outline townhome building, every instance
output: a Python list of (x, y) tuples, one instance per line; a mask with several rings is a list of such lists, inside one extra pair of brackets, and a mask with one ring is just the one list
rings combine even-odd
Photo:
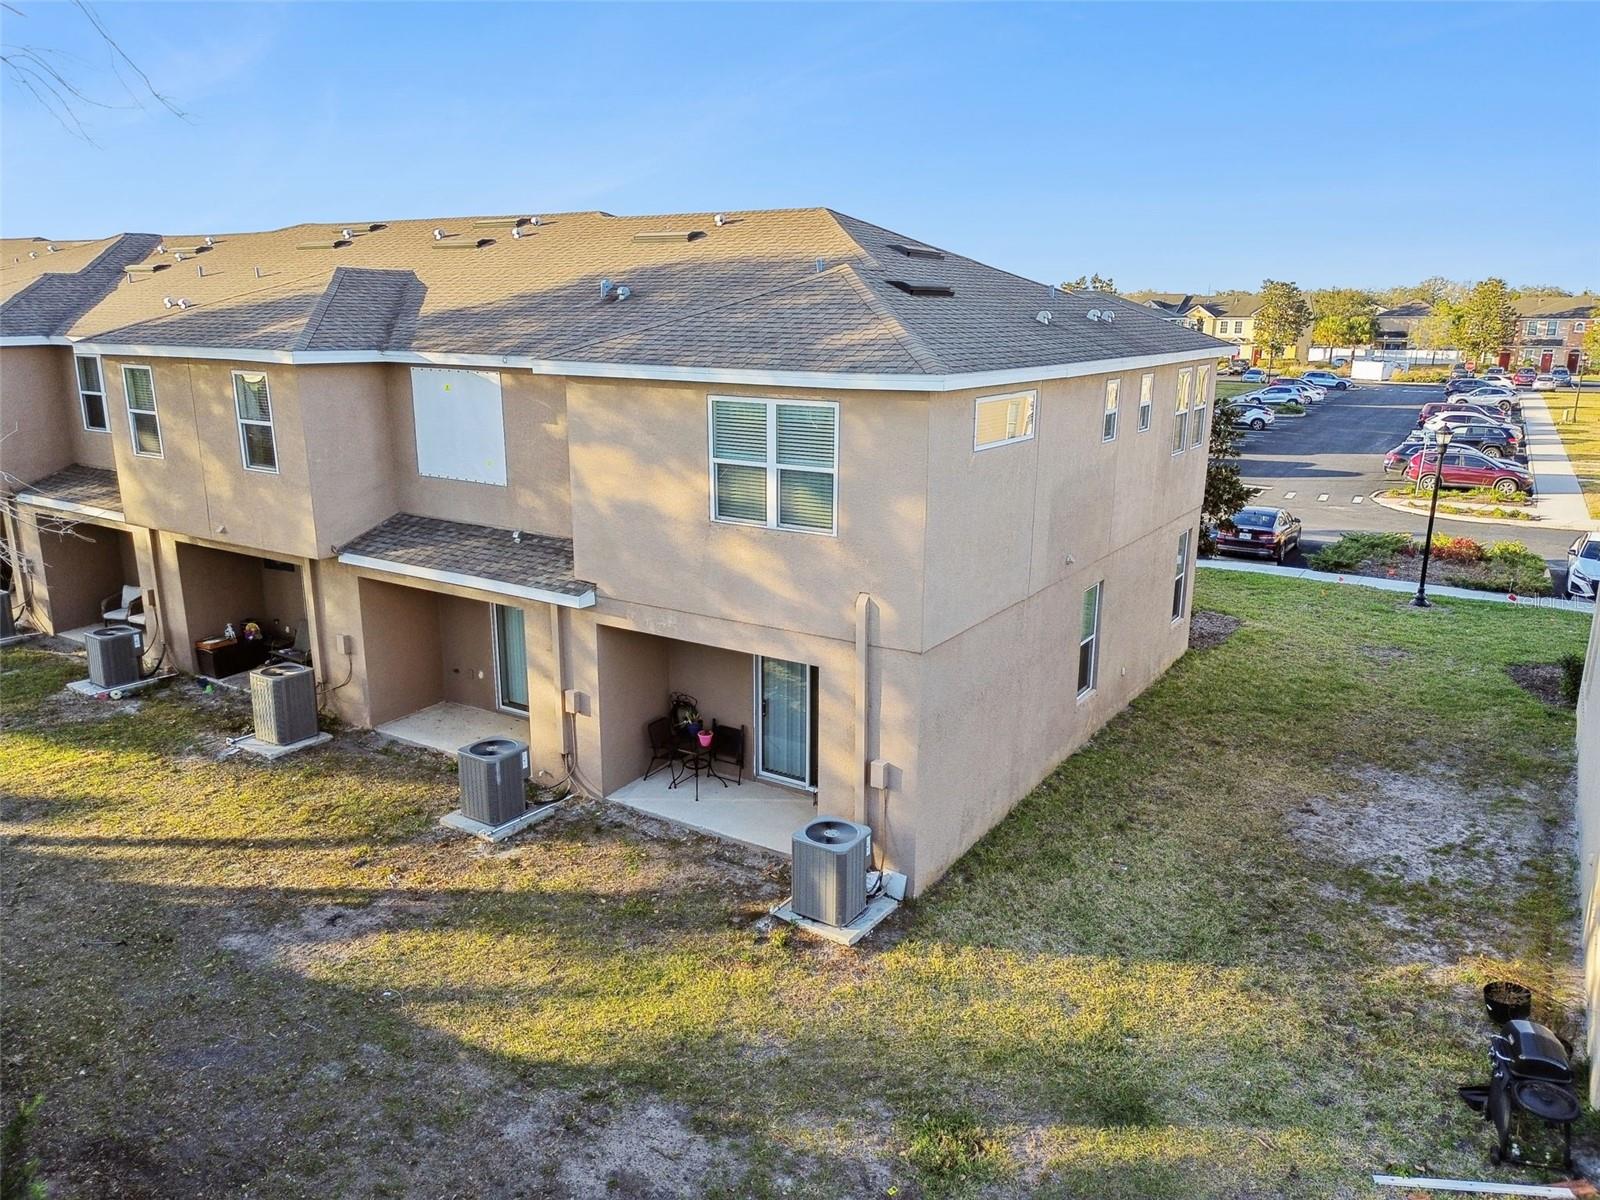
[[(144, 621), (148, 660), (225, 679), (268, 650), (313, 664), (324, 710), (350, 724), (442, 749), (501, 731), (528, 741), (535, 778), (776, 849), (817, 812), (869, 823), (882, 862), (922, 892), (1041, 779), (1185, 652), (1216, 358), (1230, 346), (1113, 295), (1063, 292), (827, 209), (625, 217), (593, 212), (316, 225), (245, 234), (130, 235), (48, 251), (8, 241), (0, 271), (1, 469), (14, 496), (5, 530), (21, 561), (14, 587), (34, 627), (62, 635), (99, 621), (109, 600)], [(743, 732), (745, 759), (688, 791), (658, 768), (651, 731), (671, 710)]]
[(1600, 305), (1600, 296), (1599, 295), (1527, 297), (1515, 300), (1517, 323), (1514, 341), (1500, 356), (1501, 366), (1526, 365), (1545, 372), (1562, 365), (1575, 374), (1579, 368), (1584, 337)]
[[(1255, 365), (1269, 356), (1269, 348), (1255, 341), (1255, 316), (1261, 306), (1261, 297), (1248, 293), (1229, 293), (1213, 296), (1171, 293), (1163, 293), (1150, 297), (1144, 303), (1171, 321), (1230, 343), (1229, 356)], [(1311, 345), (1309, 328), (1292, 345), (1278, 348), (1277, 356), (1281, 359), (1306, 361)]]

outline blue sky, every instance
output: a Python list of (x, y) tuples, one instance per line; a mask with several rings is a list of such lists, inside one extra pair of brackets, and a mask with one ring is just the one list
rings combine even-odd
[[(1574, 5), (722, 5), (101, 4), (95, 10), (141, 67), (190, 115), (181, 121), (155, 107), (85, 111), (96, 146), (72, 139), (7, 77), (0, 112), (0, 227), (6, 235), (93, 236), (120, 229), (195, 234), (299, 223), (592, 208), (623, 213), (827, 205), (1047, 282), (1098, 271), (1125, 288), (1246, 288), (1269, 276), (1312, 285), (1375, 286), (1439, 275), (1582, 287), (1600, 285), (1593, 72), (1600, 6)], [(24, 15), (0, 14), (4, 42), (50, 48), (95, 97), (125, 100), (81, 13), (70, 5), (11, 0)], [(1462, 185), (1450, 173), (1488, 150), (1507, 164)]]

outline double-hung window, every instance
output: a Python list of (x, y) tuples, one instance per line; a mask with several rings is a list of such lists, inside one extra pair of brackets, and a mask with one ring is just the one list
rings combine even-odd
[(829, 534), (836, 532), (838, 405), (831, 402), (776, 401), (753, 398), (713, 397), (710, 402), (711, 509), (713, 520)]
[(1115, 439), (1117, 434), (1120, 379), (1111, 379), (1106, 382), (1105, 395), (1105, 405), (1103, 421), (1103, 441), (1109, 442)]
[(1559, 323), (1556, 319), (1546, 320), (1546, 337), (1552, 337), (1557, 336), (1559, 329)]
[(105, 399), (101, 361), (98, 357), (76, 356), (74, 360), (84, 428), (90, 431), (109, 432), (109, 422)]
[(1191, 541), (1191, 531), (1184, 530), (1178, 540), (1172, 595), (1172, 619), (1175, 623), (1184, 616), (1185, 608), (1190, 547)]
[(1193, 429), (1191, 445), (1198, 446), (1202, 444), (1206, 435), (1206, 418), (1208, 389), (1210, 366), (1198, 367), (1193, 412)]
[(163, 458), (162, 438), (151, 367), (126, 365), (122, 369), (126, 403), (130, 425), (130, 435), (134, 453), (142, 456)]
[(1185, 367), (1179, 370), (1177, 380), (1177, 389), (1175, 405), (1175, 420), (1172, 447), (1172, 454), (1181, 453), (1186, 448), (1188, 437), (1188, 422), (1193, 369)]
[(1103, 582), (1099, 582), (1084, 593), (1082, 606), (1077, 688), (1079, 697), (1085, 696), (1096, 688), (1098, 665), (1098, 640)]
[(264, 372), (234, 371), (232, 375), (243, 465), (247, 470), (277, 473), (275, 442), (268, 383)]
[(974, 434), (974, 451), (982, 450), (1028, 440), (1034, 437), (1036, 393), (1030, 391), (999, 396), (980, 398), (975, 403)]
[(1152, 416), (1154, 383), (1155, 377), (1153, 373), (1146, 373), (1141, 377), (1138, 423), (1138, 430), (1142, 432), (1150, 429)]

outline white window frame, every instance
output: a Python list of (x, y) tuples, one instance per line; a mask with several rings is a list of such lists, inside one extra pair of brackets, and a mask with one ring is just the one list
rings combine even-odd
[[(84, 429), (89, 432), (109, 433), (111, 429), (108, 403), (105, 384), (104, 365), (99, 355), (75, 354), (73, 366), (75, 383), (77, 387), (80, 400), (80, 413)], [(100, 386), (98, 391), (87, 390), (83, 387), (78, 365), (79, 360), (94, 361)], [(98, 396), (105, 424), (101, 426), (91, 425), (88, 418), (87, 399), (91, 395)]]
[[(159, 414), (159, 405), (154, 382), (153, 370), (150, 366), (135, 364), (124, 364), (122, 368), (125, 406), (129, 420), (130, 440), (134, 454), (141, 457), (164, 458), (164, 441)], [(128, 379), (131, 372), (144, 372), (149, 378), (150, 384), (151, 408), (147, 410), (133, 410), (131, 403), (131, 391), (128, 386)], [(157, 450), (152, 453), (139, 448), (136, 414), (154, 417), (157, 440)]]
[[(712, 395), (707, 400), (707, 442), (709, 470), (709, 517), (714, 523), (740, 525), (798, 533), (837, 537), (839, 518), (839, 477), (840, 409), (839, 402), (735, 395)], [(832, 479), (832, 526), (826, 530), (780, 523), (779, 471), (784, 465), (777, 461), (777, 427), (776, 412), (779, 407), (807, 407), (832, 409), (834, 413), (833, 468), (788, 465), (788, 469), (816, 474), (829, 474)], [(715, 454), (714, 420), (715, 404), (720, 401), (765, 405), (767, 411), (766, 422), (767, 443), (764, 463), (741, 459), (719, 459)], [(765, 467), (767, 474), (767, 517), (765, 521), (752, 521), (718, 515), (717, 507), (717, 467), (719, 463), (747, 467)]]
[[(975, 453), (1033, 440), (1037, 434), (1038, 414), (1038, 394), (1036, 390), (1024, 390), (975, 398), (974, 402), (973, 431), (973, 448)], [(1004, 402), (1008, 403), (1018, 399), (1026, 399), (1027, 432), (1016, 436), (984, 443), (979, 441), (979, 412), (985, 404)]]
[(1189, 446), (1188, 430), (1189, 426), (1190, 397), (1193, 375), (1193, 368), (1185, 367), (1178, 370), (1175, 404), (1175, 423), (1172, 455), (1176, 456), (1182, 454)]
[(1106, 380), (1105, 391), (1105, 404), (1102, 425), (1102, 443), (1114, 442), (1117, 436), (1119, 424), (1120, 386), (1121, 378), (1111, 378)]
[(1100, 580), (1082, 594), (1085, 598), (1090, 592), (1096, 593), (1094, 625), (1089, 635), (1083, 637), (1081, 629), (1082, 597), (1078, 609), (1080, 628), (1080, 638), (1075, 664), (1075, 673), (1081, 666), (1084, 645), (1091, 645), (1089, 684), (1078, 687), (1077, 698), (1081, 702), (1097, 690), (1099, 674), (1099, 640), (1101, 631), (1104, 596), (1104, 581)]
[(1190, 445), (1192, 449), (1203, 444), (1205, 436), (1205, 424), (1208, 407), (1206, 395), (1210, 369), (1209, 365), (1201, 365), (1195, 372), (1194, 398), (1191, 407), (1191, 417), (1192, 429)]
[(1575, 320), (1573, 323), (1573, 333), (1585, 333), (1587, 325), (1585, 320)]
[(1148, 431), (1151, 427), (1152, 421), (1154, 386), (1155, 377), (1154, 373), (1144, 373), (1141, 378), (1140, 389), (1140, 398), (1138, 422), (1138, 432)]
[(1186, 614), (1188, 603), (1188, 588), (1187, 584), (1193, 538), (1191, 530), (1185, 529), (1179, 536), (1179, 554), (1177, 568), (1174, 578), (1172, 623), (1176, 624), (1182, 620)]
[[(232, 397), (235, 402), (236, 421), (238, 428), (242, 464), (245, 470), (258, 473), (279, 474), (275, 427), (271, 415), (274, 411), (267, 374), (263, 371), (248, 371), (236, 369), (231, 372)], [(238, 378), (248, 375), (258, 375), (266, 389), (269, 418), (265, 421), (244, 417), (239, 408)], [(271, 436), (273, 467), (252, 465), (249, 460), (245, 431), (246, 425), (267, 428)]]

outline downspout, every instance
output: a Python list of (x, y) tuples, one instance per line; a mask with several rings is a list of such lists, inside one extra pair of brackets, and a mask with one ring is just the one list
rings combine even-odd
[(870, 594), (861, 591), (855, 600), (855, 820), (870, 826), (867, 813), (867, 778), (869, 751), (869, 644), (872, 601)]

